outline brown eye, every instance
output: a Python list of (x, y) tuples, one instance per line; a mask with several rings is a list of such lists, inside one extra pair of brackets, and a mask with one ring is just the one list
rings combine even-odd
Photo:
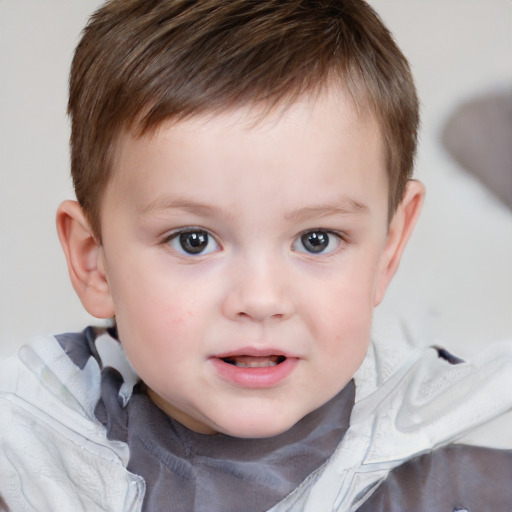
[(293, 245), (293, 250), (301, 252), (306, 252), (312, 254), (324, 254), (329, 253), (337, 249), (341, 242), (340, 236), (334, 233), (323, 230), (314, 230), (303, 233), (300, 237)]
[(198, 254), (204, 251), (208, 244), (208, 240), (209, 236), (206, 232), (193, 232), (189, 233), (184, 233), (179, 236), (180, 245), (185, 252), (192, 254)]
[(307, 251), (313, 253), (317, 253), (322, 252), (328, 247), (329, 241), (329, 235), (325, 232), (310, 232), (302, 235), (301, 240), (302, 244)]
[(182, 254), (191, 255), (201, 255), (210, 253), (219, 249), (217, 242), (215, 240), (207, 231), (199, 229), (193, 229), (181, 231), (173, 235), (168, 243), (173, 249)]

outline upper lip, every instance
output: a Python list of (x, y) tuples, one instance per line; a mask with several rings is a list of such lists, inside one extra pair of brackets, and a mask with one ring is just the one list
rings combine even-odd
[(269, 347), (255, 347), (247, 346), (249, 347), (238, 348), (235, 350), (230, 351), (212, 355), (211, 357), (220, 359), (237, 357), (242, 356), (263, 357), (278, 356), (282, 356), (288, 358), (293, 358), (298, 356), (289, 353), (280, 349)]

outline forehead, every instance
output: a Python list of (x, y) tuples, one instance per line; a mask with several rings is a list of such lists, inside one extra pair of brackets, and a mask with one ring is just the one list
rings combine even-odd
[[(339, 88), (299, 98), (294, 102), (269, 108), (252, 105), (199, 115), (180, 121), (166, 121), (153, 131), (140, 136), (125, 132), (120, 136), (110, 188), (136, 188), (140, 195), (144, 190), (141, 180), (161, 171), (172, 173), (175, 187), (190, 185), (212, 193), (222, 187), (225, 194), (237, 190), (234, 184), (246, 183), (248, 188), (256, 184), (262, 192), (276, 197), (293, 191), (302, 192), (305, 186), (318, 188), (320, 178), (325, 186), (340, 186), (340, 177), (360, 191), (371, 181), (378, 185), (387, 198), (387, 183), (383, 143), (378, 124), (371, 115), (358, 109), (349, 93)], [(157, 192), (154, 187), (147, 191), (148, 199)]]

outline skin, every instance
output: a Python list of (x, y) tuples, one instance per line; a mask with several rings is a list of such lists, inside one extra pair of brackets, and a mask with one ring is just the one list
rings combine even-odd
[[(102, 244), (97, 241), (77, 203), (67, 201), (59, 208), (57, 224), (74, 286), (88, 312), (100, 317), (116, 316), (119, 336), (130, 361), (149, 389), (149, 396), (166, 413), (194, 431), (211, 434), (219, 432), (238, 437), (266, 437), (282, 433), (337, 394), (349, 382), (365, 357), (369, 341), (373, 308), (382, 300), (419, 212), (423, 196), (422, 184), (411, 180), (404, 198), (390, 224), (387, 215), (388, 184), (382, 139), (374, 119), (359, 117), (349, 97), (338, 91), (301, 99), (286, 109), (273, 111), (261, 119), (253, 108), (238, 109), (162, 125), (154, 134), (138, 138), (127, 132), (121, 135), (112, 179), (105, 192), (101, 210)], [(219, 371), (220, 355), (235, 354), (240, 362), (273, 367), (277, 356), (286, 356), (291, 371), (270, 386), (260, 380), (234, 382)], [(204, 238), (197, 254), (188, 253), (190, 236)], [(313, 252), (306, 235), (321, 238)]]

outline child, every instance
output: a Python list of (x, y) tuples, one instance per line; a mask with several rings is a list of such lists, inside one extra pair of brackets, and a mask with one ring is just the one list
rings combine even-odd
[(96, 317), (116, 319), (113, 328), (47, 338), (23, 348), (0, 367), (0, 493), (11, 510), (249, 511), (510, 510), (511, 452), (453, 443), (511, 408), (512, 346), (496, 347), (475, 364), (462, 363), (441, 348), (412, 355), (390, 375), (393, 362), (369, 343), (372, 313), (393, 276), (422, 205), (423, 185), (411, 179), (418, 123), (418, 104), (408, 65), (380, 20), (365, 2), (352, 0), (181, 1), (176, 0), (111, 0), (91, 18), (76, 52), (71, 72), (69, 110), (72, 122), (72, 171), (78, 202), (64, 201), (57, 214), (57, 225), (73, 285), (85, 308)]

